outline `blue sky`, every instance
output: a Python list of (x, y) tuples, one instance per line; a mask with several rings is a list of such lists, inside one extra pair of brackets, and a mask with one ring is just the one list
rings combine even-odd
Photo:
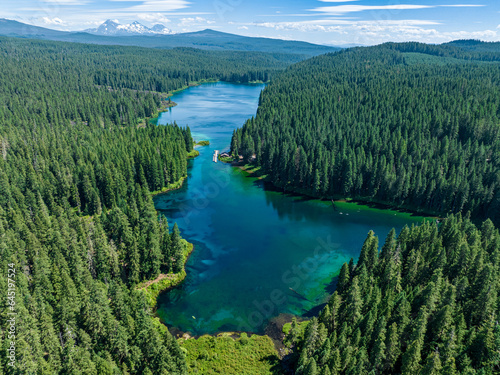
[(95, 27), (107, 19), (117, 20), (121, 23), (129, 23), (136, 20), (148, 26), (160, 22), (176, 32), (196, 31), (207, 28), (244, 35), (299, 40), (316, 43), (337, 45), (354, 44), (372, 45), (387, 41), (416, 41), (439, 43), (455, 39), (471, 38), (492, 41), (500, 41), (500, 0), (494, 0), (291, 0), (74, 0), (2, 0), (1, 17), (59, 30), (79, 30)]

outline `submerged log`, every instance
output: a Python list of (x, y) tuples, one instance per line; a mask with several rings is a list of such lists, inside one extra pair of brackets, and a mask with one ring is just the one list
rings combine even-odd
[(310, 302), (309, 299), (304, 296), (290, 287), (289, 289), (293, 292), (299, 297), (302, 299), (303, 299)]

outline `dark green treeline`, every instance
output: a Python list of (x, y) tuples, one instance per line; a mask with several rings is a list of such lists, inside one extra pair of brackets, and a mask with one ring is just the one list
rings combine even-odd
[(261, 166), (274, 184), (286, 190), (300, 191), (318, 197), (347, 197), (358, 198), (441, 214), (471, 211), (473, 218), (491, 218), (496, 224), (500, 223), (500, 75), (499, 54), (494, 52), (469, 52), (453, 46), (429, 46), (416, 43), (382, 45), (369, 48), (357, 48), (317, 57), (297, 64), (287, 69), (262, 92), (258, 114), (234, 134), (231, 147), (233, 152), (239, 154)]
[(459, 215), (447, 218), (440, 226), (430, 221), (413, 228), (405, 227), (397, 237), (394, 231), (390, 232), (379, 252), (378, 238), (371, 231), (363, 245), (357, 266), (352, 261), (343, 265), (338, 280), (337, 289), (318, 318), (313, 318), (307, 328), (303, 339), (298, 338), (298, 330), (295, 323), (287, 339), (296, 345), (296, 375), (379, 374), (425, 375), (496, 374), (500, 372), (500, 335), (498, 295), (500, 283), (500, 234), (489, 219), (479, 229), (468, 219), (464, 219)]
[[(205, 52), (186, 49), (166, 51), (156, 51), (138, 48), (108, 47), (0, 38), (0, 348), (0, 374), (186, 374), (184, 356), (175, 340), (152, 319), (151, 310), (143, 295), (133, 287), (142, 280), (154, 279), (159, 273), (178, 272), (183, 266), (181, 237), (176, 226), (170, 234), (167, 221), (156, 212), (150, 193), (186, 177), (186, 158), (193, 141), (189, 130), (173, 126), (138, 125), (138, 119), (153, 115), (160, 105), (160, 95), (148, 91), (170, 91), (200, 79), (264, 80), (285, 63), (270, 55)], [(7, 284), (8, 264), (13, 264), (16, 271), (16, 368), (8, 366), (7, 350), (11, 341), (7, 335)]]

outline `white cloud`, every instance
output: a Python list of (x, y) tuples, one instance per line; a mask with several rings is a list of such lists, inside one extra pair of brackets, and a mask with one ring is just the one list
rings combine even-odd
[(486, 5), (476, 4), (454, 4), (450, 5), (438, 5), (441, 7), (483, 7)]
[(239, 27), (238, 28), (238, 29), (243, 30), (248, 30), (248, 27), (246, 26), (241, 26)]
[(91, 21), (87, 21), (82, 23), (82, 25), (87, 26), (99, 26), (103, 23), (104, 23), (106, 19), (98, 19), (100, 20)]
[(434, 8), (435, 6), (422, 5), (408, 4), (394, 4), (392, 5), (373, 5), (345, 5), (333, 6), (321, 7), (310, 9), (310, 11), (314, 11), (331, 14), (339, 15), (348, 13), (365, 11), (386, 10), (414, 10), (419, 9)]
[(330, 44), (355, 44), (370, 45), (382, 43), (388, 41), (400, 42), (407, 41), (417, 41), (429, 43), (439, 43), (459, 39), (477, 39), (493, 41), (498, 39), (500, 34), (497, 30), (465, 31), (440, 31), (430, 27), (441, 24), (435, 21), (421, 20), (376, 20), (356, 21), (324, 19), (325, 20), (316, 20), (292, 22), (264, 22), (249, 24), (257, 27), (270, 28), (279, 31), (302, 32), (300, 33), (310, 32), (315, 33), (320, 32), (335, 35), (334, 39), (328, 42)]
[(356, 27), (371, 27), (375, 26), (380, 27), (392, 26), (409, 27), (429, 25), (439, 25), (439, 22), (424, 20), (382, 20), (354, 21), (339, 19), (326, 19), (322, 20), (315, 20), (291, 22), (263, 22), (251, 24), (259, 27), (272, 28), (276, 30), (295, 30), (303, 32), (314, 31), (319, 31), (328, 32), (341, 30), (341, 28)]
[(181, 27), (195, 26), (211, 24), (215, 24), (215, 21), (209, 20), (205, 18), (199, 17), (188, 17), (184, 18), (180, 18), (180, 23), (177, 25)]
[[(388, 5), (341, 5), (321, 7), (314, 8), (309, 10), (323, 13), (339, 15), (349, 13), (360, 12), (365, 11), (392, 10), (396, 11), (405, 10), (413, 10), (433, 8), (440, 7), (482, 7), (485, 5), (475, 4), (459, 4), (437, 5), (429, 5), (407, 4), (390, 4)], [(318, 0), (325, 2), (332, 2), (336, 3), (342, 1), (332, 0)]]
[[(188, 7), (190, 3), (184, 0), (147, 0), (142, 2), (142, 4), (132, 6), (128, 8), (122, 9), (120, 10), (125, 11), (138, 11), (143, 12), (147, 11), (154, 12), (169, 12), (178, 10), (183, 9)], [(122, 1), (120, 0), (111, 0), (114, 1)], [(133, 0), (126, 0), (129, 1), (135, 1)]]
[(46, 17), (42, 17), (41, 20), (44, 24), (51, 25), (65, 26), (65, 22), (61, 20), (61, 19), (57, 17), (53, 18)]
[(72, 5), (74, 6), (85, 5), (89, 3), (89, 0), (42, 0), (43, 3), (48, 3), (52, 5), (52, 4), (57, 6), (58, 5)]
[(136, 16), (140, 19), (151, 23), (166, 23), (170, 22), (170, 18), (169, 20), (164, 14), (158, 13), (140, 13)]

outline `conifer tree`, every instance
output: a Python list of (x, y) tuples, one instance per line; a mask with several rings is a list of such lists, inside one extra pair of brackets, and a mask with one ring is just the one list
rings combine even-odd
[(170, 242), (172, 251), (171, 250), (171, 255), (173, 259), (172, 262), (172, 269), (174, 273), (178, 273), (183, 269), (184, 261), (183, 246), (181, 242), (180, 232), (177, 223), (175, 223), (171, 234), (171, 238)]

